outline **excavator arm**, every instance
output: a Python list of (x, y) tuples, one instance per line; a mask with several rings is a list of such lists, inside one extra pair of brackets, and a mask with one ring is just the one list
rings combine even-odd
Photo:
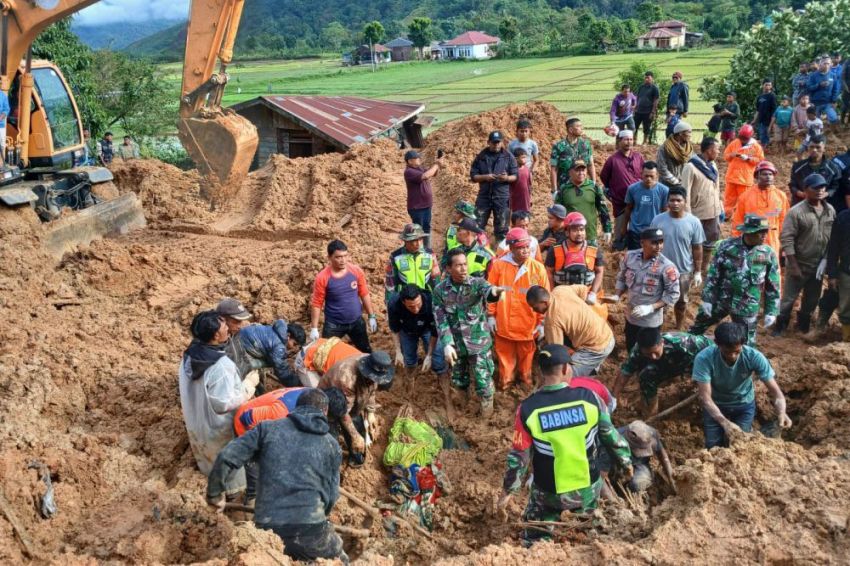
[[(227, 80), (226, 69), (231, 60), (244, 0), (195, 0), (191, 2), (186, 46), (178, 128), (181, 141), (207, 181), (205, 193), (215, 207), (237, 188), (246, 175), (258, 144), (256, 128), (247, 120), (232, 112), (221, 108), (221, 100)], [(29, 68), (31, 44), (41, 32), (50, 25), (100, 1), (98, 0), (0, 0), (0, 86), (7, 93), (22, 60), (26, 61), (21, 83), (19, 108), (28, 109), (33, 86), (33, 78)], [(22, 161), (28, 163), (29, 112), (23, 111), (20, 116), (21, 126), (17, 143)]]

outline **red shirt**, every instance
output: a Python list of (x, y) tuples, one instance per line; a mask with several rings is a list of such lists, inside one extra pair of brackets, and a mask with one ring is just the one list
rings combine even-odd
[(611, 155), (606, 161), (600, 173), (600, 178), (605, 187), (609, 188), (608, 196), (613, 206), (615, 216), (619, 216), (626, 209), (625, 199), (628, 187), (641, 180), (641, 174), (644, 163), (644, 158), (639, 152), (632, 150), (631, 157), (626, 157), (619, 150)]
[(408, 167), (405, 170), (404, 175), (407, 191), (407, 210), (415, 210), (429, 208), (432, 206), (433, 200), (432, 190), (430, 180), (421, 178), (426, 171), (420, 168)]
[(530, 211), (531, 207), (531, 173), (527, 166), (524, 165), (518, 169), (517, 176), (517, 180), (510, 184), (510, 208), (511, 212), (522, 211)]

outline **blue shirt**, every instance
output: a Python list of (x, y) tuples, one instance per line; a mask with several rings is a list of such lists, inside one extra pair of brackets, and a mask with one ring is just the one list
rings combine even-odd
[(0, 119), (0, 127), (6, 127), (6, 120), (11, 109), (10, 107), (8, 95), (4, 92), (0, 91), (0, 114), (3, 114), (4, 118)]
[(810, 99), (811, 103), (817, 106), (831, 103), (836, 101), (840, 92), (839, 83), (830, 72), (824, 73), (817, 71), (809, 75), (807, 89), (810, 95)]
[(710, 383), (712, 388), (712, 399), (718, 405), (735, 405), (752, 403), (754, 399), (754, 393), (753, 374), (764, 382), (774, 379), (775, 373), (769, 362), (764, 355), (754, 348), (744, 345), (741, 353), (733, 366), (729, 366), (723, 359), (719, 346), (713, 345), (699, 352), (694, 361), (692, 376), (693, 380), (700, 383)]
[(779, 106), (775, 111), (774, 115), (776, 126), (780, 128), (786, 128), (790, 127), (791, 119), (793, 114), (793, 110), (790, 106), (788, 107)]
[(666, 206), (669, 190), (667, 186), (661, 183), (657, 183), (651, 188), (647, 188), (641, 180), (629, 186), (626, 194), (625, 203), (634, 205), (630, 218), (629, 230), (638, 233), (651, 226), (653, 220)]

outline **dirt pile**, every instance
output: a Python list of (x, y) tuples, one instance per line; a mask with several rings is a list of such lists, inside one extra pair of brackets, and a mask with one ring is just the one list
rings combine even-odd
[[(43, 562), (287, 564), (276, 537), (211, 512), (203, 500), (205, 480), (195, 468), (180, 410), (175, 376), (192, 315), (226, 295), (239, 297), (262, 323), (281, 317), (306, 324), (309, 292), (315, 273), (324, 265), (326, 241), (336, 236), (349, 243), (353, 259), (367, 270), (374, 305), (382, 313), (383, 262), (398, 244), (397, 232), (405, 222), (402, 152), (387, 141), (350, 152), (295, 160), (278, 157), (248, 178), (240, 193), (249, 206), (210, 211), (199, 195), (198, 176), (151, 161), (115, 165), (117, 189), (139, 193), (151, 227), (117, 239), (96, 242), (55, 264), (38, 248), (39, 231), (16, 216), (0, 222), (0, 314), (9, 322), (0, 329), (0, 431), (0, 485)], [(379, 524), (370, 525), (374, 538), (349, 548), (364, 563), (443, 562), (453, 564), (540, 563), (544, 561), (639, 563), (727, 562), (841, 562), (847, 554), (846, 460), (850, 390), (850, 346), (821, 343), (803, 350), (794, 332), (784, 339), (758, 338), (787, 394), (794, 425), (784, 441), (759, 439), (727, 450), (702, 451), (701, 416), (695, 405), (658, 424), (674, 462), (680, 495), (657, 489), (646, 512), (632, 513), (607, 505), (599, 532), (570, 532), (556, 543), (523, 550), (518, 545), (518, 528), (491, 514), (490, 507), (498, 495), (519, 392), (497, 394), (495, 415), (485, 423), (476, 416), (474, 398), (451, 425), (471, 449), (446, 451), (442, 459), (454, 489), (438, 503), (434, 541), (412, 535), (386, 536)], [(533, 233), (542, 233), (548, 196), (546, 163), (552, 142), (564, 135), (563, 116), (547, 104), (509, 107), (451, 124), (428, 139), (424, 160), (429, 163), (439, 146), (447, 151), (447, 168), (436, 180), (434, 233), (443, 234), (455, 199), (475, 197), (475, 186), (467, 180), (469, 163), (494, 128), (511, 135), (518, 115), (530, 115), (543, 155), (535, 185)], [(421, 418), (443, 411), (442, 395), (433, 377), (417, 375), (415, 386), (402, 371), (391, 391), (378, 395), (386, 425), (405, 403)], [(362, 469), (343, 469), (343, 485), (371, 503), (387, 496), (387, 476), (378, 459), (372, 457)], [(9, 521), (0, 516), (0, 563), (26, 563)], [(49, 468), (59, 512), (49, 521), (38, 514), (44, 489), (35, 462)], [(341, 499), (332, 520), (358, 528), (367, 523), (364, 513)], [(614, 419), (619, 425), (634, 419), (637, 393), (630, 389)], [(691, 392), (691, 383), (679, 382), (662, 390), (662, 405), (669, 405)], [(380, 332), (372, 338), (374, 347), (391, 348), (383, 313)], [(617, 353), (600, 376), (610, 386), (623, 353)], [(765, 392), (758, 386), (759, 413), (769, 415)], [(520, 495), (509, 506), (515, 520), (526, 502)], [(594, 146), (599, 167), (613, 147)], [(375, 455), (387, 444), (385, 432), (376, 439)]]

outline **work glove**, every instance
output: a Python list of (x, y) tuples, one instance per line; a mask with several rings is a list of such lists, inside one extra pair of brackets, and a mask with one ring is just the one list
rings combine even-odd
[(534, 334), (537, 338), (537, 339), (541, 339), (545, 336), (545, 332), (543, 324), (539, 324), (535, 329)]
[(495, 317), (488, 317), (487, 320), (487, 326), (489, 330), (491, 333), (495, 333), (497, 328), (497, 323)]
[(631, 311), (632, 316), (640, 318), (648, 316), (652, 314), (655, 309), (650, 305), (638, 305), (633, 307)]
[(260, 375), (258, 371), (254, 370), (249, 373), (245, 378), (242, 383), (243, 392), (247, 395), (248, 399), (249, 398), (253, 397), (260, 380)]
[(704, 313), (708, 316), (712, 316), (713, 305), (711, 303), (703, 301), (701, 304), (701, 308)]
[(396, 349), (395, 358), (395, 365), (399, 367), (399, 368), (403, 368), (405, 364), (404, 360), (404, 356), (402, 350), (399, 348)]
[(702, 273), (698, 271), (694, 273), (693, 280), (693, 284), (698, 287), (702, 286), (703, 281)]
[(454, 347), (450, 343), (444, 347), (444, 356), (446, 361), (449, 366), (454, 366), (458, 358), (457, 352)]
[(318, 328), (312, 328), (310, 329), (309, 338), (309, 342), (313, 342), (319, 339), (320, 336)]
[(589, 305), (593, 305), (596, 304), (597, 298), (597, 294), (591, 291), (592, 292), (589, 292), (586, 299), (586, 303)]
[(426, 373), (431, 369), (432, 365), (432, 358), (431, 354), (427, 354), (424, 359), (423, 362), (421, 369), (421, 373)]
[(377, 320), (375, 316), (374, 315), (370, 315), (368, 320), (368, 324), (369, 332), (374, 334), (377, 330)]
[(612, 303), (618, 303), (620, 300), (620, 295), (616, 294), (608, 296), (608, 300)]
[(604, 245), (610, 245), (610, 244), (612, 240), (612, 234), (610, 233), (604, 233), (603, 236), (603, 241)]
[(765, 315), (764, 320), (764, 328), (768, 328), (774, 325), (776, 321), (777, 317), (774, 315)]
[(821, 281), (825, 273), (826, 265), (826, 259), (822, 259), (819, 263), (816, 270), (816, 279)]

